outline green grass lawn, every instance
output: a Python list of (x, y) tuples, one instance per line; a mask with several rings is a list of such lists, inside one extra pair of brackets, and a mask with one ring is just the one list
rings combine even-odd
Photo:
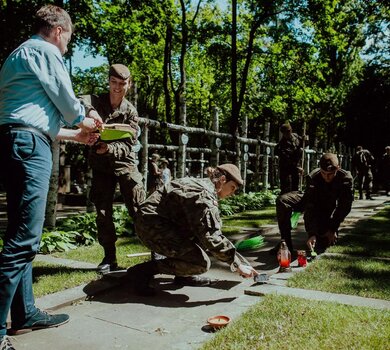
[(77, 269), (40, 262), (33, 262), (33, 289), (35, 298), (60, 291), (90, 282), (98, 278), (96, 271)]
[[(138, 253), (150, 251), (135, 237), (122, 237), (116, 242), (117, 254), (118, 263), (120, 267), (128, 267), (139, 263), (145, 260), (145, 258), (128, 258), (127, 255), (128, 254)], [(83, 246), (78, 248), (74, 250), (70, 250), (67, 252), (57, 252), (50, 255), (57, 257), (68, 259), (93, 263), (97, 265), (101, 262), (104, 256), (104, 252), (102, 247), (97, 243), (90, 246)]]
[[(34, 261), (33, 264), (33, 285), (34, 295), (37, 297), (74, 287), (97, 279), (98, 277), (95, 271), (71, 268), (63, 266)], [(119, 266), (123, 268), (129, 267), (144, 261), (149, 257), (129, 258), (125, 255), (134, 253), (147, 252), (146, 247), (142, 245), (138, 239), (133, 237), (127, 237), (123, 238), (119, 238), (117, 242), (117, 256)], [(57, 252), (50, 255), (61, 258), (92, 263), (98, 265), (103, 258), (103, 248), (97, 243), (90, 246), (85, 246), (66, 252)]]
[[(292, 287), (317, 290), (390, 300), (390, 207), (387, 207), (368, 219), (358, 222), (352, 231), (342, 236), (334, 247), (329, 248), (326, 252), (335, 253), (341, 253), (341, 256), (324, 256), (312, 262), (304, 272), (294, 275), (288, 282), (288, 286)], [(379, 257), (383, 259), (375, 259), (372, 257)]]
[(202, 346), (200, 350), (254, 350), (258, 349), (277, 350), (281, 349), (296, 350), (314, 349), (335, 350), (363, 349), (368, 350), (388, 349), (390, 336), (390, 312), (362, 307), (354, 307), (328, 302), (308, 301), (303, 299), (285, 296), (267, 295), (264, 299), (246, 312), (226, 328), (221, 330), (208, 342)]
[(264, 225), (270, 224), (274, 224), (276, 221), (276, 214), (275, 207), (269, 207), (264, 209), (255, 211), (247, 211), (243, 212), (227, 217), (223, 217), (222, 220), (223, 224), (222, 231), (226, 236), (237, 233), (241, 232), (243, 228), (250, 228), (257, 229)]

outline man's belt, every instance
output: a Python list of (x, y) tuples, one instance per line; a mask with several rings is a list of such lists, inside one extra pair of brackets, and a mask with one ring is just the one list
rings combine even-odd
[(4, 125), (0, 125), (0, 133), (3, 133), (8, 132), (11, 130), (23, 130), (31, 132), (45, 138), (51, 145), (52, 141), (50, 137), (47, 133), (46, 133), (34, 127), (21, 124), (2, 124)]

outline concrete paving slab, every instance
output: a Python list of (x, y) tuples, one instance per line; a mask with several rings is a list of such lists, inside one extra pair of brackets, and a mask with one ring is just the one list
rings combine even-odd
[(251, 295), (264, 296), (271, 293), (282, 295), (286, 295), (318, 301), (327, 301), (356, 306), (360, 306), (371, 307), (377, 309), (390, 310), (390, 301), (377, 299), (333, 293), (324, 292), (320, 291), (286, 287), (285, 286), (275, 285), (267, 283), (262, 285), (249, 288), (245, 290), (245, 294)]

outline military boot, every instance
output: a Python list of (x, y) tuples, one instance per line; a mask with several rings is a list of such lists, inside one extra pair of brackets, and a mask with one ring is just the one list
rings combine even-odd
[(209, 286), (211, 283), (211, 279), (207, 277), (203, 276), (195, 275), (191, 275), (193, 276), (175, 276), (174, 281), (175, 284), (182, 286)]
[(136, 265), (132, 267), (127, 270), (127, 277), (129, 281), (131, 281), (137, 295), (144, 296), (152, 296), (156, 294), (155, 289), (149, 285), (153, 279), (154, 275), (159, 273), (158, 267), (158, 263), (153, 260), (147, 262)]
[(116, 250), (115, 245), (109, 245), (111, 246), (106, 246), (104, 247), (104, 251), (105, 255), (102, 261), (98, 266), (97, 269), (97, 273), (102, 274), (104, 274), (103, 275), (112, 271), (115, 271), (118, 267), (116, 256)]

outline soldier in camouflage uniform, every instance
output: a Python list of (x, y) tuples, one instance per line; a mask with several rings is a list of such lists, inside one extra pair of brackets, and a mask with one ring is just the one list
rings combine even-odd
[(293, 250), (291, 235), (291, 217), (292, 211), (304, 211), (305, 228), (309, 238), (306, 245), (311, 249), (316, 246), (316, 250), (321, 251), (330, 245), (335, 243), (338, 229), (341, 223), (349, 213), (351, 209), (353, 198), (353, 180), (350, 172), (344, 170), (339, 167), (337, 156), (335, 154), (327, 153), (320, 158), (320, 167), (312, 171), (307, 177), (307, 182), (305, 192), (303, 193), (296, 191), (284, 194), (278, 197), (276, 204), (277, 216), (281, 237), (285, 240), (290, 250)]
[(281, 194), (293, 191), (297, 191), (299, 186), (299, 177), (303, 170), (301, 167), (302, 152), (301, 143), (301, 138), (297, 134), (292, 132), (291, 124), (285, 123), (280, 128), (282, 135), (282, 137), (279, 142), (275, 147), (275, 153), (279, 158), (279, 173)]
[(117, 268), (116, 251), (115, 243), (117, 238), (113, 221), (113, 203), (116, 186), (119, 183), (121, 193), (129, 213), (133, 218), (138, 204), (145, 199), (145, 194), (142, 175), (138, 170), (134, 148), (139, 135), (138, 116), (137, 110), (125, 97), (130, 85), (130, 73), (127, 67), (121, 64), (115, 64), (110, 67), (109, 74), (109, 93), (97, 95), (85, 95), (80, 97), (87, 111), (96, 110), (106, 124), (120, 123), (131, 125), (135, 137), (111, 141), (98, 142), (90, 149), (89, 162), (93, 173), (90, 197), (96, 208), (97, 214), (96, 222), (99, 242), (104, 247), (104, 258), (97, 268), (99, 272), (107, 272)]
[(237, 255), (235, 247), (221, 232), (221, 221), (218, 208), (218, 198), (224, 198), (234, 193), (243, 182), (237, 166), (231, 164), (223, 164), (214, 169), (210, 169), (209, 178), (202, 179), (186, 177), (174, 180), (158, 189), (142, 203), (135, 217), (136, 232), (143, 243), (153, 251), (166, 257), (165, 259), (148, 261), (128, 269), (128, 277), (134, 280), (134, 286), (137, 293), (143, 295), (153, 295), (155, 290), (148, 285), (154, 275), (159, 273), (175, 275), (175, 282), (184, 285), (204, 285), (210, 283), (209, 279), (197, 275), (208, 271), (210, 267), (210, 260), (206, 252), (207, 251), (219, 260), (227, 263), (245, 277), (252, 277), (258, 273), (251, 267), (245, 269)]

